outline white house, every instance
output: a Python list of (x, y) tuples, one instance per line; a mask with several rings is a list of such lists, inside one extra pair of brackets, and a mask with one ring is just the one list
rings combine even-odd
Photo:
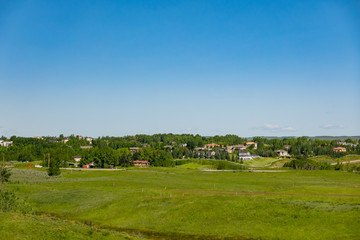
[(75, 161), (76, 162), (80, 162), (82, 158), (81, 156), (73, 156), (73, 157)]
[(0, 146), (7, 147), (8, 147), (13, 145), (13, 142), (12, 141), (8, 141), (0, 140)]
[(240, 152), (239, 151), (238, 158), (240, 160), (252, 160), (253, 158), (248, 151), (244, 150)]
[(288, 152), (284, 150), (276, 150), (275, 152), (279, 154), (279, 157), (286, 157), (290, 156)]

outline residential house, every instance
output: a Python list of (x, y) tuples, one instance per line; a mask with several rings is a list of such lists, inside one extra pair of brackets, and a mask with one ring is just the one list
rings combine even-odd
[(201, 151), (206, 149), (202, 147), (198, 147), (193, 149), (196, 151)]
[(350, 143), (346, 143), (347, 146), (356, 147), (358, 145), (356, 144)]
[(91, 149), (93, 147), (91, 146), (80, 146), (80, 149)]
[(246, 146), (242, 144), (237, 144), (239, 145), (234, 145), (232, 146), (233, 150), (245, 150), (246, 148)]
[(238, 159), (241, 160), (252, 160), (253, 158), (248, 151), (244, 150), (242, 152), (241, 150), (238, 154)]
[(70, 138), (65, 138), (61, 141), (64, 143), (68, 143), (66, 142), (70, 141)]
[(129, 150), (134, 153), (135, 152), (139, 151), (140, 149), (140, 147), (130, 147)]
[(337, 147), (332, 149), (334, 150), (332, 151), (337, 152), (346, 152), (346, 148), (342, 147)]
[(279, 154), (279, 157), (289, 157), (290, 156), (288, 152), (285, 150), (276, 150), (275, 152)]
[(13, 145), (13, 141), (8, 141), (0, 140), (0, 146), (7, 147), (8, 147)]
[(246, 145), (246, 147), (250, 147), (250, 146), (254, 145), (254, 149), (257, 149), (257, 143), (255, 142), (247, 142)]
[(73, 158), (75, 161), (76, 162), (80, 162), (82, 158), (81, 156), (75, 155), (77, 156), (73, 156)]
[(215, 143), (211, 143), (209, 144), (205, 144), (204, 147), (207, 148), (211, 148), (217, 147), (221, 146)]
[(150, 166), (150, 162), (149, 161), (145, 161), (135, 160), (134, 162), (133, 160), (134, 166), (141, 167), (148, 167)]
[(287, 151), (288, 150), (291, 148), (291, 145), (284, 145), (284, 147)]
[(356, 145), (358, 144), (343, 142), (345, 141), (340, 141), (336, 143), (339, 145), (344, 145), (354, 147), (358, 146)]

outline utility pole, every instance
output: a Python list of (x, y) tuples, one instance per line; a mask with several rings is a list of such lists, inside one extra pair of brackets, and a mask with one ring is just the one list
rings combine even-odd
[(50, 169), (50, 153), (48, 153), (48, 166)]

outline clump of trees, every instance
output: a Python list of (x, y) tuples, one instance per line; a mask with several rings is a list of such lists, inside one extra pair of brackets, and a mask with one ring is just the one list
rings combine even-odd
[(299, 158), (300, 159), (295, 159), (291, 161), (284, 164), (284, 167), (287, 167), (295, 169), (316, 170), (330, 170), (334, 168), (328, 163), (324, 162), (317, 162), (309, 159)]

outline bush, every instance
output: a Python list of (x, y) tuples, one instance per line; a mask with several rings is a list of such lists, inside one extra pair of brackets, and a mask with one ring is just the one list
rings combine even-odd
[(242, 170), (246, 169), (245, 167), (231, 162), (225, 161), (218, 161), (214, 164), (214, 168), (218, 170)]
[(59, 166), (58, 162), (52, 161), (50, 164), (50, 166), (48, 170), (48, 175), (51, 176), (57, 176), (61, 174), (59, 167)]
[(3, 183), (8, 182), (11, 175), (11, 174), (10, 170), (3, 165), (1, 165), (0, 168), (0, 184), (5, 184)]
[(317, 170), (328, 170), (332, 169), (331, 165), (327, 163), (323, 162), (318, 162), (308, 159), (303, 159), (299, 158), (291, 161), (284, 164), (284, 167), (289, 167), (295, 169)]
[(18, 197), (16, 196), (14, 192), (6, 190), (0, 190), (0, 211), (5, 212), (16, 211), (24, 213), (28, 213), (32, 210), (30, 206), (25, 202), (24, 201), (20, 201)]

